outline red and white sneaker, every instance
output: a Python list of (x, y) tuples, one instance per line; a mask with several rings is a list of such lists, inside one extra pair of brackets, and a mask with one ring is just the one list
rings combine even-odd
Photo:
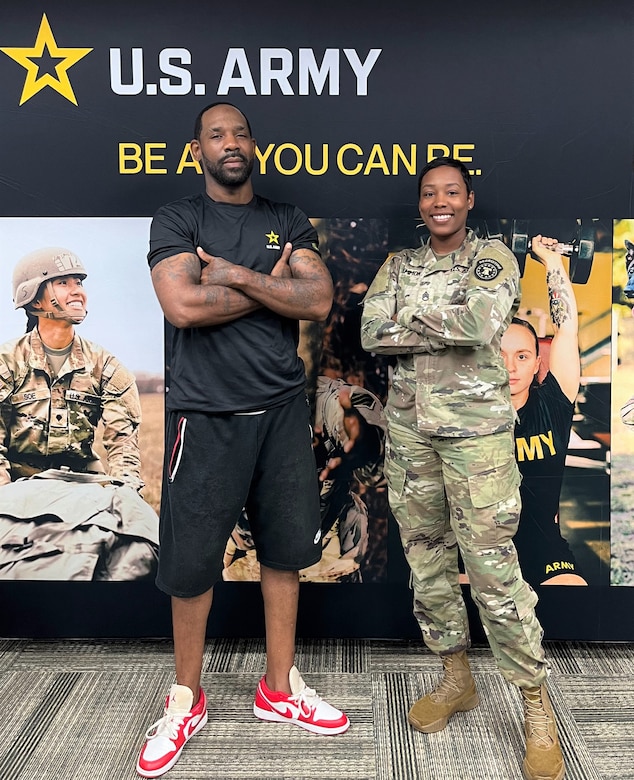
[(175, 684), (171, 688), (166, 700), (164, 716), (151, 726), (146, 733), (146, 741), (140, 753), (136, 768), (137, 772), (143, 777), (152, 778), (160, 776), (172, 768), (178, 759), (186, 742), (206, 724), (208, 716), (206, 698), (202, 687), (197, 704), (192, 707), (193, 693), (189, 687)]
[(260, 680), (256, 693), (253, 710), (256, 717), (268, 721), (292, 723), (316, 734), (338, 734), (346, 731), (350, 724), (346, 715), (320, 698), (313, 689), (307, 687), (295, 666), (289, 672), (289, 681), (292, 694), (271, 691), (266, 684), (265, 677)]

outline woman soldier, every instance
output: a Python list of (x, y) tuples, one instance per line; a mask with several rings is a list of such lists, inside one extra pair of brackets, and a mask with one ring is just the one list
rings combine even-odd
[[(32, 251), (18, 262), (13, 275), (14, 306), (27, 312), (27, 334), (0, 347), (0, 577), (7, 579), (133, 579), (149, 576), (155, 567), (157, 542), (157, 516), (136, 492), (142, 488), (137, 427), (140, 422), (140, 402), (134, 377), (111, 353), (75, 334), (75, 327), (86, 317), (85, 267), (74, 253), (58, 246)], [(107, 461), (104, 465), (94, 448), (96, 427), (101, 422)]]

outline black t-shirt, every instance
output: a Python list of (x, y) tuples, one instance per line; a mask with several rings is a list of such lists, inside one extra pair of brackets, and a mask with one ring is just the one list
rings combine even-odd
[(524, 577), (530, 584), (535, 585), (562, 573), (580, 573), (571, 550), (561, 534), (558, 519), (560, 494), (574, 406), (564, 394), (554, 376), (549, 372), (541, 385), (531, 388), (527, 402), (518, 412), (519, 420), (515, 428), (516, 455), (522, 478), (521, 489), (522, 509), (518, 531), (514, 539)]
[[(167, 359), (169, 371), (169, 387), (166, 406), (172, 410), (193, 410), (215, 413), (250, 411), (278, 406), (293, 397), (305, 387), (305, 373), (303, 364), (297, 353), (299, 322), (281, 316), (264, 307), (229, 323), (197, 328), (167, 328)], [(198, 245), (210, 254), (264, 273), (270, 273), (281, 254), (285, 243), (291, 241), (294, 249), (307, 248), (318, 251), (317, 233), (303, 213), (293, 205), (274, 203), (256, 195), (248, 205), (237, 205), (215, 202), (203, 192), (174, 202), (159, 209), (152, 220), (148, 261), (151, 268), (165, 258), (184, 252), (196, 253)]]

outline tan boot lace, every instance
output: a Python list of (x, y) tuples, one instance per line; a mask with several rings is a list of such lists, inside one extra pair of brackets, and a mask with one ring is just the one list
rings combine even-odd
[(462, 691), (455, 676), (453, 668), (453, 659), (443, 658), (444, 674), (443, 678), (436, 689), (429, 693), (431, 700), (437, 703), (447, 702), (449, 699), (454, 698), (462, 693)]
[(540, 688), (533, 688), (529, 689), (522, 689), (522, 694), (524, 702), (525, 715), (525, 719), (527, 727), (527, 739), (533, 742), (537, 747), (550, 748), (554, 743), (549, 731), (552, 720), (549, 715), (545, 710), (543, 705)]

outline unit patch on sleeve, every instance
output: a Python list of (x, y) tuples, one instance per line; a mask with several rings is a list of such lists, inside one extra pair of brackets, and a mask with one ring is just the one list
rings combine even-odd
[(502, 264), (496, 260), (489, 258), (482, 258), (476, 264), (474, 270), (474, 275), (480, 280), (484, 282), (490, 282), (497, 278), (497, 277), (503, 269)]

